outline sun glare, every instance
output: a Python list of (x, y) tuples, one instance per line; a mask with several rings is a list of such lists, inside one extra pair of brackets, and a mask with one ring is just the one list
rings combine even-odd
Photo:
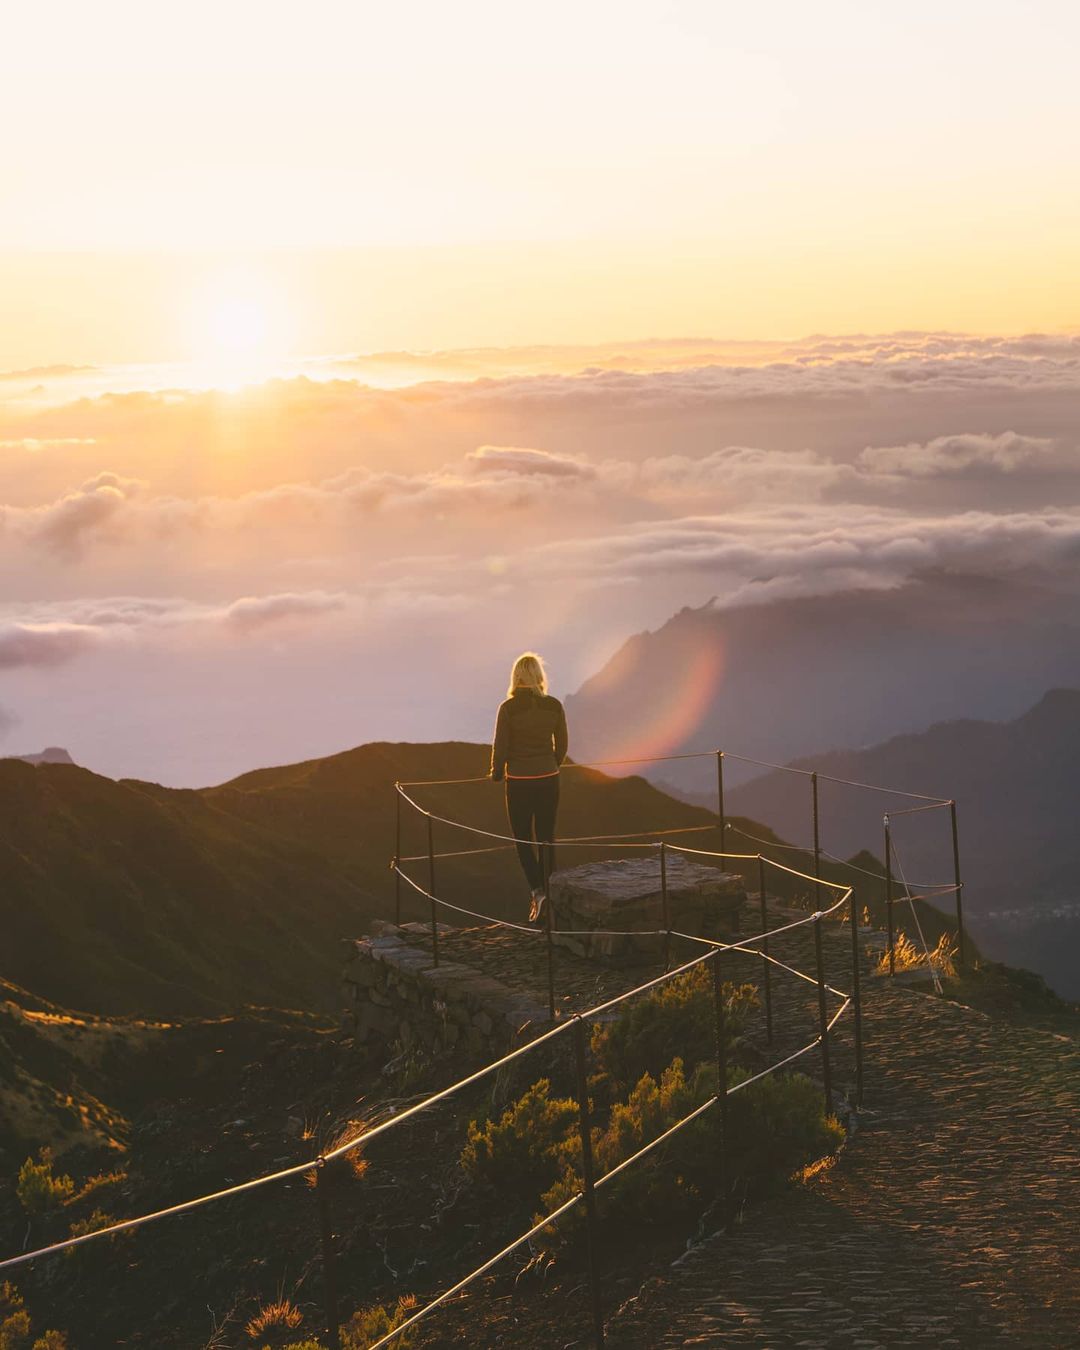
[(190, 339), (193, 365), (199, 381), (221, 388), (233, 388), (270, 376), (282, 356), (286, 334), (281, 302), (271, 287), (260, 278), (218, 278), (208, 285), (193, 308), (190, 323)]
[(220, 301), (211, 316), (210, 329), (213, 345), (219, 352), (240, 355), (248, 355), (258, 351), (266, 342), (269, 328), (267, 311), (257, 300), (243, 297), (229, 297)]

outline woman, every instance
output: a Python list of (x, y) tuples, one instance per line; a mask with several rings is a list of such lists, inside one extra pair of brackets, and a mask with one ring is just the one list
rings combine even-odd
[[(521, 655), (513, 665), (507, 699), (499, 707), (492, 749), (491, 778), (497, 782), (505, 779), (507, 812), (512, 836), (516, 839), (519, 859), (531, 891), (530, 922), (536, 922), (542, 914), (545, 897), (545, 876), (553, 871), (555, 827), (559, 795), (559, 768), (567, 754), (568, 736), (564, 709), (559, 701), (547, 693), (547, 677), (541, 658), (531, 651)], [(538, 848), (533, 848), (534, 831)]]

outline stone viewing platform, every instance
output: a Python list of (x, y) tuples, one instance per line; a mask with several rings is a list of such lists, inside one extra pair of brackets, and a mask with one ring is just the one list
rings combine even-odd
[(343, 991), (345, 998), (345, 1026), (359, 1043), (376, 1042), (405, 1049), (417, 1044), (429, 1052), (447, 1051), (459, 1045), (474, 1056), (503, 1052), (515, 1043), (519, 1035), (548, 1022), (548, 1011), (539, 999), (456, 959), (458, 945), (451, 940), (461, 931), (439, 924), (440, 938), (446, 945), (440, 965), (433, 965), (430, 947), (430, 927), (415, 922), (400, 926), (376, 920), (371, 937), (345, 940)]
[[(657, 960), (662, 940), (655, 934), (665, 926), (659, 855), (589, 863), (554, 872), (550, 881), (554, 928), (576, 932), (554, 936), (555, 944), (582, 957), (607, 964), (642, 964)], [(719, 939), (735, 935), (747, 897), (743, 878), (700, 863), (674, 851), (666, 857), (667, 894), (671, 928), (684, 934)], [(638, 930), (628, 935), (614, 935), (611, 930)]]

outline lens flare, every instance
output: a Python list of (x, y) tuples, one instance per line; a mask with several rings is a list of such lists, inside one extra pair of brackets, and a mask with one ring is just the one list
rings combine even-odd
[[(655, 670), (647, 638), (629, 644), (610, 666), (604, 684), (638, 693), (633, 727), (603, 729), (604, 759), (644, 759), (678, 752), (687, 749), (720, 692), (726, 663), (723, 644), (719, 638), (696, 631), (685, 645), (677, 666)], [(592, 690), (599, 692), (598, 683), (593, 681)]]

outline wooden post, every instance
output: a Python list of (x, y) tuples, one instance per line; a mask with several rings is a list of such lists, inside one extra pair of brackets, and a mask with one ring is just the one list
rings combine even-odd
[(852, 1005), (854, 1028), (854, 1039), (856, 1070), (856, 1106), (861, 1107), (863, 1100), (863, 1060), (860, 970), (860, 956), (858, 930), (858, 908), (855, 893), (853, 888), (849, 901), (849, 915), (852, 943)]
[(828, 1021), (826, 1002), (826, 989), (821, 931), (821, 917), (818, 913), (813, 922), (818, 982), (819, 1021), (825, 1106), (827, 1115), (832, 1113), (832, 1092)]
[(604, 1346), (604, 1326), (597, 1265), (597, 1230), (594, 1165), (591, 1138), (591, 1126), (586, 1059), (585, 1025), (580, 1016), (575, 1016), (574, 1039), (580, 1138), (582, 1153), (583, 1190), (586, 1215), (586, 1236), (588, 1271), (592, 1310), (594, 1343), (598, 1350)]
[(665, 942), (664, 953), (665, 971), (670, 970), (670, 952), (672, 931), (667, 883), (666, 851), (667, 846), (665, 841), (660, 842), (660, 870), (662, 909), (665, 932)]
[(771, 964), (768, 958), (769, 954), (768, 922), (764, 874), (764, 859), (759, 852), (758, 863), (759, 898), (762, 936), (762, 972), (765, 1002), (767, 1042), (771, 1047), (773, 1040), (773, 1016), (771, 986)]
[(399, 927), (401, 923), (401, 886), (400, 865), (402, 838), (402, 799), (398, 783), (394, 783), (394, 790), (396, 805), (395, 847), (394, 862), (395, 884), (395, 922)]
[(433, 834), (433, 820), (430, 813), (427, 817), (429, 875), (429, 890), (430, 896), (432, 945), (433, 953), (433, 965), (438, 968), (439, 962), (438, 928), (437, 915), (437, 902), (435, 898), (435, 860)]
[(951, 827), (954, 868), (955, 897), (958, 949), (958, 959), (961, 966), (966, 963), (962, 899), (962, 886), (959, 856), (956, 803), (954, 799), (950, 803)]
[(885, 889), (887, 928), (887, 945), (890, 976), (895, 974), (892, 868), (891, 829), (889, 815), (884, 816)]
[(720, 836), (720, 853), (726, 852), (726, 820), (724, 790), (723, 751), (719, 750), (716, 753), (717, 773), (718, 811)]
[(336, 1256), (329, 1200), (326, 1190), (326, 1164), (320, 1157), (316, 1169), (315, 1189), (319, 1217), (323, 1282), (324, 1308), (329, 1350), (340, 1350), (340, 1323), (335, 1260)]
[(711, 961), (713, 976), (718, 1108), (720, 1113), (720, 1148), (719, 1171), (720, 1207), (722, 1225), (726, 1228), (728, 1221), (727, 1167), (726, 1161), (728, 1113), (727, 1090), (727, 1045), (726, 1024), (720, 961), (720, 952), (717, 948)]
[(819, 817), (818, 778), (816, 770), (811, 773), (813, 842), (815, 885), (815, 907), (821, 909), (821, 886), (820, 882), (821, 870), (820, 826)]
[(555, 1019), (555, 997), (552, 922), (552, 909), (548, 855), (546, 848), (541, 842), (540, 847), (545, 901), (544, 906), (549, 1008), (549, 1018), (553, 1023)]

